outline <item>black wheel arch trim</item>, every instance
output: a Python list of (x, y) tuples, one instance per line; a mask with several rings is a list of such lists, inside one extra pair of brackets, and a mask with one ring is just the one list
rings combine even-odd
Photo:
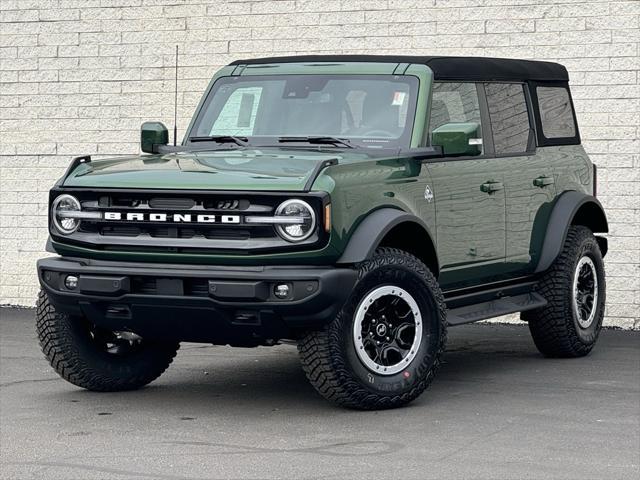
[[(352, 234), (344, 251), (336, 263), (339, 264), (354, 264), (359, 263), (371, 258), (378, 247), (387, 234), (394, 228), (404, 223), (412, 223), (422, 228), (425, 232), (434, 247), (435, 245), (434, 238), (425, 222), (416, 216), (399, 209), (386, 207), (374, 211), (368, 214), (364, 220), (363, 219)], [(436, 265), (439, 266), (438, 258), (436, 253), (436, 258), (433, 259)], [(433, 272), (437, 277), (438, 272)]]
[[(582, 192), (574, 191), (569, 191), (560, 195), (556, 201), (551, 213), (547, 227), (543, 245), (535, 273), (545, 272), (551, 266), (562, 250), (570, 226), (574, 224), (574, 220), (578, 220), (578, 224), (588, 227), (595, 233), (605, 233), (609, 231), (606, 215), (602, 206), (598, 199)], [(607, 254), (608, 243), (606, 238), (597, 236), (597, 240), (603, 255)], [(576, 218), (583, 207), (590, 209), (593, 214), (590, 218)]]

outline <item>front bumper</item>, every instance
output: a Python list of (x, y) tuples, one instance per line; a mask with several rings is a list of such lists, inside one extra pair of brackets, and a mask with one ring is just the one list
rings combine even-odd
[[(97, 325), (113, 330), (129, 330), (147, 338), (253, 346), (284, 338), (295, 338), (301, 331), (320, 327), (333, 319), (342, 307), (356, 282), (357, 272), (350, 268), (319, 267), (313, 266), (215, 267), (196, 265), (172, 265), (110, 262), (76, 258), (55, 257), (38, 260), (37, 267), (40, 284), (57, 310), (65, 314), (85, 316)], [(284, 299), (275, 297), (275, 286), (283, 283), (289, 286), (290, 295)], [(78, 277), (76, 288), (67, 288), (64, 281), (69, 274)]]

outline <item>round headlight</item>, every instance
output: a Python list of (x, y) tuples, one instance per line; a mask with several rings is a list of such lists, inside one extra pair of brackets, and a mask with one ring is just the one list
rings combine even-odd
[(293, 199), (286, 201), (279, 205), (276, 211), (276, 216), (291, 217), (300, 219), (292, 223), (286, 223), (278, 224), (276, 228), (280, 236), (286, 240), (292, 242), (298, 242), (307, 239), (314, 231), (316, 224), (316, 216), (311, 206), (302, 200)]
[(68, 217), (65, 213), (70, 212), (77, 212), (81, 211), (81, 204), (76, 198), (70, 195), (64, 194), (55, 199), (52, 205), (52, 220), (57, 230), (64, 235), (68, 235), (76, 231), (80, 224), (80, 219)]

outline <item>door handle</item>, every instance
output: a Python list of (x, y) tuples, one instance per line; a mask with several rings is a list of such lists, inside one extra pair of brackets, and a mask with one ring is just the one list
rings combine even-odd
[(480, 186), (480, 190), (485, 193), (491, 194), (504, 188), (502, 182), (488, 181)]
[(554, 180), (552, 177), (544, 176), (540, 176), (533, 180), (533, 185), (540, 188), (543, 188), (550, 185), (554, 184)]

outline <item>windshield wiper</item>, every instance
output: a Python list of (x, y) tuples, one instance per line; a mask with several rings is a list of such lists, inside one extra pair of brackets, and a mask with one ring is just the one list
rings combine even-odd
[(280, 143), (292, 143), (305, 142), (310, 144), (325, 145), (330, 145), (339, 146), (347, 148), (355, 148), (350, 143), (349, 139), (341, 139), (336, 137), (326, 136), (285, 136), (277, 138)]
[(200, 136), (190, 137), (188, 141), (195, 142), (206, 142), (229, 143), (235, 143), (236, 145), (246, 147), (250, 145), (246, 137), (240, 137), (225, 135), (216, 135), (212, 136)]

